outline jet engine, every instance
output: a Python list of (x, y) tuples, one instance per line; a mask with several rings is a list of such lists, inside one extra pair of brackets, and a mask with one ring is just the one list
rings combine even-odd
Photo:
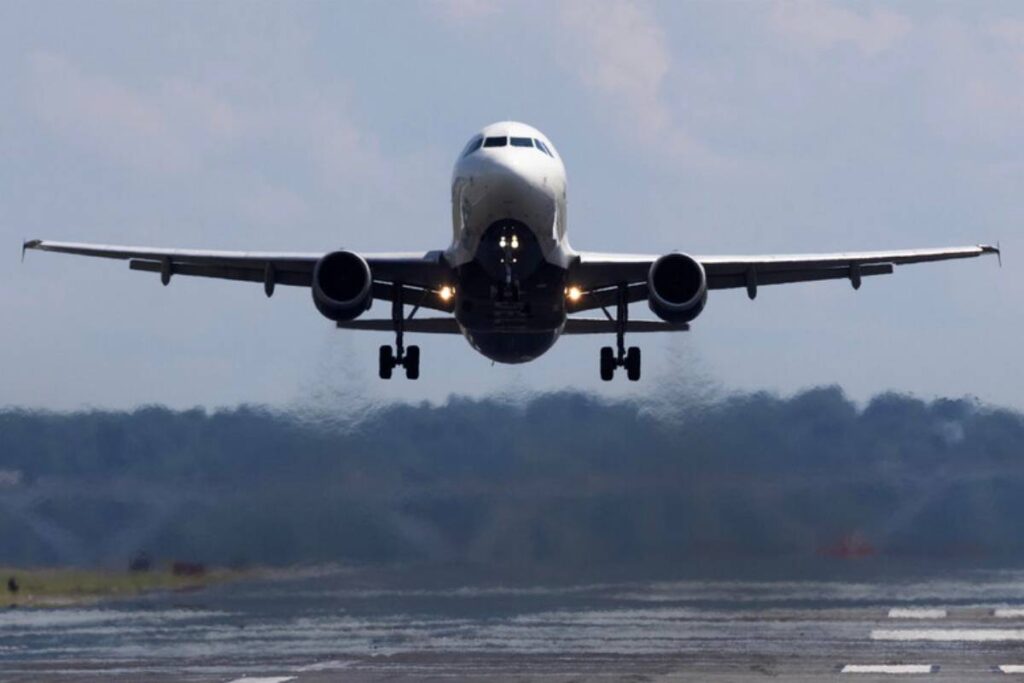
[(321, 314), (332, 321), (345, 321), (355, 319), (370, 307), (373, 301), (371, 272), (368, 264), (363, 258), (352, 252), (342, 250), (326, 254), (315, 264), (312, 282), (312, 294), (315, 305)]
[(701, 263), (688, 255), (681, 253), (672, 253), (660, 257), (652, 264), (648, 275), (649, 307), (659, 318), (672, 323), (685, 323), (693, 320), (703, 311), (707, 297), (707, 278), (705, 270)]

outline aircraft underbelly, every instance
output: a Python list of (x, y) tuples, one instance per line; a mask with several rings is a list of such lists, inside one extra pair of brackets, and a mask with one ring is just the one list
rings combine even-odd
[(508, 155), (500, 160), (483, 155), (471, 156), (453, 178), (452, 195), (454, 241), (445, 256), (457, 274), (455, 318), (470, 344), (485, 356), (501, 363), (528, 362), (550, 349), (566, 324), (565, 291), (570, 252), (564, 238), (564, 177), (529, 161), (545, 158), (534, 149), (528, 154)]
[(471, 345), (482, 354), (498, 362), (517, 363), (532, 360), (551, 348), (564, 326), (566, 317), (565, 296), (566, 270), (547, 262), (533, 230), (521, 220), (503, 218), (495, 221), (482, 233), (474, 259), (456, 269), (458, 279), (455, 317)]

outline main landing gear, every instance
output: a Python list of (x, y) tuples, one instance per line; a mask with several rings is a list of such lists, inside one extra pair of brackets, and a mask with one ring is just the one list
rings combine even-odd
[(402, 294), (403, 290), (401, 283), (395, 283), (393, 288), (392, 307), (392, 315), (396, 336), (396, 343), (394, 348), (388, 345), (382, 345), (379, 350), (379, 375), (381, 379), (391, 379), (394, 368), (401, 365), (404, 369), (407, 379), (414, 380), (419, 379), (420, 359), (420, 348), (416, 345), (411, 345), (406, 348), (403, 343), (404, 311), (404, 304)]
[(600, 354), (600, 376), (603, 381), (612, 381), (616, 367), (625, 367), (629, 381), (639, 381), (641, 374), (641, 351), (639, 347), (633, 346), (626, 349), (625, 344), (625, 333), (628, 321), (627, 285), (619, 285), (616, 315), (616, 349), (609, 346), (602, 347)]

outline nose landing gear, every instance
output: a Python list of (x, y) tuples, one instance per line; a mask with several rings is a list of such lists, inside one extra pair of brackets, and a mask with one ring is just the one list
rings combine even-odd
[(616, 315), (616, 349), (609, 346), (602, 347), (600, 354), (600, 376), (603, 381), (612, 381), (616, 367), (622, 367), (626, 369), (627, 378), (631, 381), (639, 381), (641, 374), (641, 351), (639, 347), (633, 346), (626, 349), (625, 344), (625, 333), (628, 321), (627, 285), (619, 285)]
[(382, 345), (379, 350), (379, 375), (381, 379), (391, 379), (394, 368), (401, 365), (404, 369), (407, 379), (414, 380), (419, 379), (420, 359), (420, 348), (416, 345), (411, 345), (406, 348), (403, 343), (404, 311), (404, 304), (402, 294), (402, 286), (399, 282), (393, 286), (392, 309), (392, 315), (396, 336), (396, 343), (394, 348), (388, 345)]

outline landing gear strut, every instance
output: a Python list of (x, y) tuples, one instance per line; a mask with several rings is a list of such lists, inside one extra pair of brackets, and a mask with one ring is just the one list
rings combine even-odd
[(401, 282), (393, 284), (392, 309), (392, 319), (396, 335), (396, 342), (394, 348), (388, 345), (381, 346), (379, 350), (379, 375), (381, 379), (391, 379), (394, 368), (398, 366), (404, 367), (406, 377), (411, 380), (418, 379), (420, 364), (420, 348), (416, 345), (411, 345), (407, 348), (403, 344), (404, 312), (403, 289)]
[(613, 378), (616, 367), (625, 367), (629, 381), (639, 381), (641, 373), (641, 352), (639, 347), (625, 347), (625, 335), (628, 319), (627, 285), (621, 283), (618, 288), (618, 293), (616, 311), (616, 349), (609, 346), (602, 347), (600, 354), (600, 376), (603, 381), (609, 381)]

